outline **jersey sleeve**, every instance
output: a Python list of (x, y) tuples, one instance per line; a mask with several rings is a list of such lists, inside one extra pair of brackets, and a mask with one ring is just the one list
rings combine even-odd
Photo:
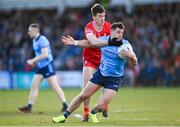
[(130, 50), (133, 51), (133, 48), (131, 44), (129, 43)]
[(93, 31), (92, 27), (88, 24), (85, 26), (85, 30), (83, 31), (85, 31), (85, 35), (89, 33), (93, 33)]
[(48, 38), (42, 37), (39, 44), (40, 48), (48, 47), (49, 45), (49, 41), (46, 39)]
[(133, 51), (133, 48), (131, 44), (128, 40), (125, 40), (125, 44), (127, 44), (130, 50)]

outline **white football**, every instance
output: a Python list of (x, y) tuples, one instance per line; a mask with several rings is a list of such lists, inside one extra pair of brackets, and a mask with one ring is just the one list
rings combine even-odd
[(128, 48), (132, 51), (133, 50), (131, 45), (129, 43), (125, 43), (121, 45), (118, 49), (118, 55), (120, 58), (124, 58), (126, 57), (122, 56), (121, 52), (122, 48), (124, 50), (128, 50)]

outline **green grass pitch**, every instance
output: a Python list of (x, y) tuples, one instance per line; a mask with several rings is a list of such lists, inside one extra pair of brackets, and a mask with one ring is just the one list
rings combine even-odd
[[(58, 124), (52, 123), (51, 118), (60, 114), (61, 104), (58, 99), (55, 93), (51, 90), (41, 90), (35, 104), (33, 108), (33, 112), (28, 114), (21, 113), (17, 109), (18, 106), (26, 105), (29, 91), (27, 90), (0, 90), (0, 126), (104, 126), (134, 126), (132, 125), (141, 126), (149, 126), (147, 125), (156, 126), (180, 126), (180, 88), (121, 88), (110, 104), (109, 117), (104, 119), (101, 114), (98, 114), (101, 122), (96, 124), (89, 122), (81, 122), (82, 106), (77, 110), (67, 119), (65, 123), (60, 123)], [(65, 93), (68, 101), (68, 103), (82, 90), (78, 89), (65, 89)], [(98, 99), (100, 92), (97, 92), (91, 99), (91, 107), (93, 107)]]

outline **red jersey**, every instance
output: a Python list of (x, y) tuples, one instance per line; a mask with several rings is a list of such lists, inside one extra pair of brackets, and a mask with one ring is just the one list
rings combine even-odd
[[(89, 66), (95, 68), (97, 68), (99, 66), (101, 59), (101, 52), (99, 48), (84, 48), (83, 51), (82, 55), (83, 59), (83, 65), (85, 66)], [(98, 38), (102, 36), (109, 36), (110, 34), (111, 25), (110, 23), (105, 21), (103, 25), (103, 27), (101, 31), (99, 32), (96, 31), (93, 26), (93, 22), (92, 21), (88, 23), (85, 27), (85, 36), (88, 33), (92, 33)]]

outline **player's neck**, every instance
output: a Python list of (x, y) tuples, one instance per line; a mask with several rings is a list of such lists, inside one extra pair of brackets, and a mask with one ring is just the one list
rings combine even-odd
[(104, 25), (100, 25), (98, 24), (94, 21), (93, 20), (93, 25), (95, 30), (98, 32), (100, 32), (102, 30), (103, 26)]
[(39, 37), (40, 35), (40, 33), (38, 33), (37, 35), (36, 33), (35, 39)]

